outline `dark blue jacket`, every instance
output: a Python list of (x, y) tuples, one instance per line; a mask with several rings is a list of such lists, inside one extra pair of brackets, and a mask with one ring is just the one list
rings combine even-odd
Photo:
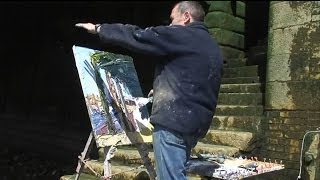
[(203, 138), (211, 124), (217, 102), (221, 79), (223, 64), (222, 56), (217, 42), (212, 38), (203, 22), (194, 22), (184, 26), (160, 26), (143, 29), (133, 25), (113, 24), (102, 24), (99, 34), (100, 38), (103, 42), (121, 46), (135, 52), (159, 57), (163, 60), (156, 66), (156, 74), (153, 85), (154, 95), (151, 118), (151, 123), (155, 125), (158, 124), (170, 129), (183, 133), (198, 135)]

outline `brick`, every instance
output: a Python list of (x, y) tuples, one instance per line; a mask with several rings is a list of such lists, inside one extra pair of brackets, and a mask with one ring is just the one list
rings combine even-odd
[(289, 144), (291, 145), (289, 146), (298, 147), (301, 145), (301, 141), (299, 140), (291, 139)]
[(284, 149), (286, 149), (282, 146), (276, 146), (276, 147), (275, 151), (278, 152), (284, 152)]
[(283, 132), (279, 131), (269, 131), (265, 133), (267, 134), (266, 135), (267, 137), (280, 138), (284, 137), (284, 136)]
[(280, 130), (280, 125), (278, 124), (269, 124), (269, 130)]
[(301, 148), (290, 146), (286, 146), (284, 149), (284, 151), (291, 154), (295, 153), (299, 153)]
[(302, 118), (306, 117), (306, 112), (304, 111), (282, 111), (281, 113), (280, 111), (280, 116), (283, 117), (295, 117)]
[[(290, 169), (299, 169), (300, 164), (298, 163), (300, 162), (294, 161), (286, 161), (285, 164), (285, 168)], [(296, 159), (299, 160), (299, 159), (300, 158)]]
[(284, 137), (292, 139), (302, 139), (305, 133), (303, 130), (303, 132), (301, 131), (287, 131), (286, 133), (285, 131)]
[(278, 139), (271, 138), (267, 138), (269, 144), (274, 145), (278, 145), (279, 143)]
[(265, 114), (266, 117), (269, 118), (276, 117), (276, 118), (280, 116), (280, 111), (266, 111)]
[(308, 118), (310, 119), (319, 120), (320, 118), (320, 111), (318, 112), (310, 112), (309, 110), (308, 114)]
[(273, 123), (271, 124), (276, 123), (283, 123), (283, 118), (271, 118), (273, 119), (268, 119), (268, 123)]

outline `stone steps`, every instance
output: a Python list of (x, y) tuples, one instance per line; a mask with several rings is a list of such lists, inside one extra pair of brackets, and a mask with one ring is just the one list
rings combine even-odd
[[(112, 157), (111, 162), (111, 174), (113, 174), (112, 179), (113, 180), (127, 180), (131, 179), (138, 180), (148, 180), (149, 178), (148, 174), (146, 169), (137, 164), (133, 165), (134, 164), (128, 165), (122, 165), (115, 161), (114, 162)], [(99, 176), (103, 176), (103, 162), (101, 161), (94, 160), (90, 160), (86, 162), (88, 166), (96, 172)], [(83, 177), (81, 178), (84, 180), (87, 178), (90, 180), (94, 180), (99, 179), (87, 166), (84, 166), (83, 173), (81, 173)], [(193, 180), (201, 180), (201, 177), (197, 175), (193, 174), (187, 174), (188, 179)], [(71, 175), (66, 175), (61, 177), (60, 180), (70, 180), (75, 178), (75, 174)]]
[(241, 67), (246, 66), (247, 60), (247, 58), (228, 58), (226, 59), (225, 57), (224, 62), (224, 68), (239, 67)]
[(261, 93), (220, 93), (218, 99), (218, 104), (225, 105), (262, 105), (262, 98), (263, 94)]
[[(135, 147), (131, 146), (133, 147), (128, 148), (121, 146), (119, 146), (112, 160), (120, 164), (126, 165), (130, 165), (134, 164), (137, 165), (142, 165), (143, 163), (138, 151)], [(227, 146), (209, 144), (201, 143), (203, 142), (198, 142), (198, 143), (192, 150), (192, 154), (199, 153), (203, 153), (220, 154), (224, 154), (232, 156), (237, 154), (239, 150), (239, 148)], [(103, 151), (99, 149), (99, 161), (103, 162), (104, 160), (105, 155)], [(152, 148), (149, 154), (149, 159), (150, 157), (152, 163), (154, 163), (154, 154)]]
[(204, 143), (211, 144), (221, 145), (234, 147), (237, 148), (242, 151), (246, 151), (250, 150), (247, 148), (251, 147), (251, 143), (254, 142), (256, 137), (255, 133), (250, 132), (236, 131), (215, 130), (214, 130), (209, 130), (206, 136), (202, 139), (200, 141)]
[(260, 125), (262, 118), (262, 116), (214, 116), (213, 121), (211, 125), (211, 127), (217, 130), (239, 131), (243, 131), (258, 132), (260, 129)]
[(215, 116), (261, 116), (263, 112), (263, 106), (261, 105), (217, 105), (215, 113)]
[[(112, 159), (113, 161), (117, 161), (118, 163), (127, 164), (137, 164), (142, 165), (143, 163), (143, 162), (139, 153), (137, 149), (133, 146), (121, 146), (117, 147), (117, 150), (113, 158)], [(99, 151), (99, 161), (104, 161), (105, 153), (104, 154), (102, 147)], [(149, 158), (150, 158), (152, 163), (154, 163), (154, 154), (152, 149), (149, 149)]]
[[(137, 164), (136, 165), (132, 165), (132, 164), (129, 166), (120, 164), (117, 162), (111, 160), (111, 174), (115, 174), (112, 176), (112, 180), (116, 180), (133, 179), (148, 179), (148, 174), (146, 169)], [(93, 170), (101, 176), (103, 176), (103, 162), (95, 160), (91, 160), (87, 161), (87, 163)], [(94, 175), (94, 173), (86, 166), (84, 166), (83, 172), (87, 174)]]
[[(79, 179), (80, 180), (101, 180), (101, 178), (85, 173), (81, 173)], [(74, 180), (76, 176), (76, 174), (71, 174), (73, 175), (65, 175), (61, 177), (60, 176), (60, 180)]]
[(224, 84), (240, 84), (255, 83), (260, 83), (260, 78), (257, 76), (253, 76), (255, 77), (243, 77), (227, 78), (222, 78), (221, 83)]
[(258, 65), (254, 65), (252, 66), (234, 67), (230, 67), (224, 68), (224, 73), (223, 78), (227, 78), (244, 77), (253, 77), (258, 76)]
[(229, 146), (217, 145), (204, 143), (200, 141), (201, 142), (198, 142), (196, 146), (192, 149), (192, 154), (202, 153), (204, 154), (208, 153), (213, 154), (222, 154), (230, 156), (234, 156), (238, 155), (239, 151), (239, 148)]
[(247, 84), (221, 84), (220, 91), (220, 93), (258, 93), (262, 92), (261, 87), (261, 83), (251, 83)]

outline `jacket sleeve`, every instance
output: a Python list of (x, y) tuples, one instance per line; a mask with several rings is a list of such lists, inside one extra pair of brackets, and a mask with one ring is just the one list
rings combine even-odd
[(126, 24), (127, 25), (121, 24), (102, 24), (100, 28), (99, 36), (103, 43), (108, 43), (120, 46), (136, 52), (150, 55), (163, 56), (168, 55), (170, 50), (166, 31), (168, 31), (168, 28), (164, 26), (153, 27), (142, 29), (137, 26)]

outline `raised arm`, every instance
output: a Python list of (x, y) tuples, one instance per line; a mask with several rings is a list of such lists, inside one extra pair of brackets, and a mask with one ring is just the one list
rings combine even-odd
[(170, 30), (169, 27), (163, 26), (154, 27), (142, 29), (137, 26), (126, 24), (107, 24), (107, 23), (100, 25), (95, 25), (91, 23), (79, 23), (75, 26), (85, 28), (90, 33), (94, 34), (98, 34), (102, 42), (117, 45), (139, 53), (158, 56), (164, 56), (170, 54), (170, 43), (168, 34)]

